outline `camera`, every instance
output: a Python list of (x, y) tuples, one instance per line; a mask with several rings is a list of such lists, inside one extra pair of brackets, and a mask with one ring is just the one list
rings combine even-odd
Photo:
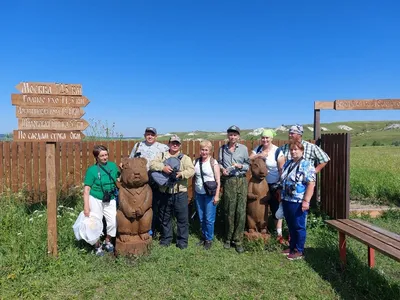
[(134, 154), (134, 158), (140, 157), (141, 156), (141, 152), (137, 152)]
[(106, 203), (110, 202), (111, 201), (112, 193), (113, 192), (105, 191), (104, 192), (103, 199), (102, 201)]

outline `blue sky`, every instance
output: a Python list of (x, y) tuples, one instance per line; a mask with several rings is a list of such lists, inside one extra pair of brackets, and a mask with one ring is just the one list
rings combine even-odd
[[(92, 101), (85, 109), (84, 119), (102, 119), (116, 124), (116, 130), (126, 136), (140, 136), (146, 126), (154, 126), (161, 132), (202, 130), (223, 131), (233, 123), (242, 128), (275, 127), (281, 124), (313, 123), (313, 101), (322, 100), (373, 98), (400, 98), (400, 17), (400, 1), (393, 0), (279, 1), (150, 1), (27, 1), (4, 1), (0, 13), (0, 92), (2, 115), (0, 122), (0, 132), (7, 133), (18, 128), (15, 107), (11, 105), (11, 93), (18, 93), (14, 86), (21, 81), (79, 83), (83, 84), (83, 94)], [(357, 120), (400, 120), (399, 111), (321, 111), (322, 122)]]

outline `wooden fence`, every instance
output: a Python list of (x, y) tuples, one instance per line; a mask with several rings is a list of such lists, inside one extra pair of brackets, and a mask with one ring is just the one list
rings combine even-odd
[[(15, 193), (23, 190), (29, 202), (43, 201), (46, 197), (46, 168), (45, 143), (21, 142), (0, 142), (0, 193)], [(321, 146), (332, 159), (321, 172), (321, 202), (322, 210), (333, 218), (348, 218), (349, 210), (349, 163), (350, 135), (346, 134), (323, 134), (321, 140)], [(76, 143), (56, 143), (56, 178), (58, 192), (68, 193), (72, 189), (81, 187), (85, 176), (86, 169), (95, 162), (92, 153), (93, 145), (98, 144), (104, 144), (109, 150), (109, 159), (119, 164), (122, 158), (129, 155), (136, 141), (113, 141), (88, 141)], [(193, 159), (199, 157), (200, 141), (183, 141), (181, 151)], [(225, 140), (212, 141), (214, 150), (213, 157), (218, 158), (218, 150)], [(242, 141), (248, 148), (249, 152), (259, 144), (258, 139), (253, 141)], [(275, 145), (280, 146), (288, 142), (284, 140), (273, 140)], [(191, 180), (189, 180), (189, 198), (192, 194)], [(250, 178), (250, 171), (246, 174)]]
[[(0, 142), (0, 193), (15, 193), (23, 190), (30, 201), (40, 201), (45, 199), (46, 195), (46, 168), (45, 143), (25, 142)], [(92, 154), (92, 150), (95, 144), (104, 144), (109, 150), (109, 160), (120, 164), (122, 157), (128, 157), (134, 145), (137, 141), (110, 140), (108, 141), (87, 141), (75, 143), (71, 142), (64, 142), (56, 143), (56, 179), (58, 192), (67, 192), (72, 188), (81, 187), (85, 174), (87, 168), (95, 162)], [(200, 141), (182, 141), (182, 152), (193, 159), (199, 157), (200, 149)], [(219, 147), (225, 142), (222, 139), (217, 141), (212, 141), (214, 150), (213, 156), (217, 159)], [(247, 146), (250, 151), (259, 144), (259, 140), (241, 142)], [(273, 144), (280, 146), (288, 141), (276, 140)]]
[(321, 210), (334, 219), (343, 219), (349, 217), (350, 201), (350, 135), (347, 133), (342, 133), (340, 134), (323, 134), (321, 137), (321, 148), (330, 156), (331, 160), (321, 172), (321, 181), (320, 185), (321, 189)]

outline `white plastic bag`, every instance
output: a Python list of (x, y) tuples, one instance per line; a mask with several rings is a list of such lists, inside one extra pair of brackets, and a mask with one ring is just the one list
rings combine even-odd
[(94, 245), (99, 239), (102, 233), (103, 229), (103, 225), (102, 221), (96, 214), (90, 213), (90, 217), (85, 217), (83, 211), (79, 215), (73, 227), (74, 232), (77, 240), (84, 239), (88, 244)]
[(284, 218), (284, 214), (283, 210), (282, 201), (279, 203), (279, 207), (277, 211), (276, 212), (275, 217), (278, 219), (282, 219)]

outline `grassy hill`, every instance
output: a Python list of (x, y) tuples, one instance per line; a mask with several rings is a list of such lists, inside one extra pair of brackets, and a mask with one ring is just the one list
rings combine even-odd
[[(349, 121), (347, 122), (321, 123), (322, 134), (337, 133), (342, 133), (347, 132), (351, 134), (352, 146), (383, 145), (392, 145), (396, 143), (400, 144), (400, 121)], [(217, 140), (226, 138), (226, 132), (215, 132), (195, 131), (193, 132), (171, 132), (164, 134), (159, 134), (159, 140), (167, 140), (171, 134), (176, 134), (185, 140), (206, 139), (213, 140)], [(260, 135), (255, 133), (261, 132), (261, 128), (257, 129), (242, 129), (241, 134), (242, 139), (249, 140), (258, 139)], [(292, 125), (283, 125), (277, 129), (277, 135), (274, 139), (288, 139), (288, 134), (287, 130)], [(304, 139), (313, 139), (313, 124), (303, 124), (304, 130)], [(399, 128), (388, 129), (392, 125), (396, 126), (397, 123)], [(267, 126), (263, 128), (271, 128)]]

